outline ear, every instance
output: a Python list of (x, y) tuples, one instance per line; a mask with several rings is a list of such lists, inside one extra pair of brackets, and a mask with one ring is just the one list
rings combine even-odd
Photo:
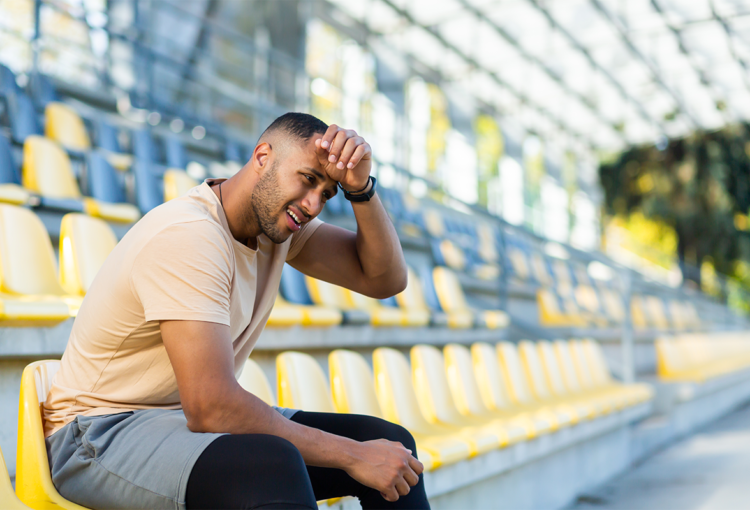
[(251, 160), (252, 166), (256, 173), (259, 173), (263, 171), (269, 163), (270, 155), (272, 150), (271, 145), (267, 142), (262, 142), (257, 145), (254, 150)]

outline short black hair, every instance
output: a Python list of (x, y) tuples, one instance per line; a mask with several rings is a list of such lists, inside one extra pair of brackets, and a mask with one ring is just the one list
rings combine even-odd
[(309, 140), (314, 134), (319, 133), (324, 134), (329, 126), (313, 115), (297, 112), (288, 112), (275, 119), (266, 129), (261, 136), (260, 141), (268, 133), (275, 131), (282, 131), (298, 139), (305, 140)]

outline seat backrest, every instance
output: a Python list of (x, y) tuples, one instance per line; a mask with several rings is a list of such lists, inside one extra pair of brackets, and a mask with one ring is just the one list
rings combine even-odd
[(625, 308), (622, 300), (619, 294), (613, 290), (609, 289), (601, 289), (602, 301), (607, 314), (609, 317), (617, 322), (622, 322), (625, 318)]
[(282, 271), (280, 286), (281, 292), (285, 299), (291, 303), (302, 305), (312, 305), (313, 303), (306, 286), (305, 279), (305, 275), (288, 264), (285, 264)]
[(438, 298), (442, 309), (447, 312), (456, 312), (469, 310), (462, 287), (455, 273), (451, 270), (445, 267), (435, 267), (433, 270), (433, 280)]
[(382, 418), (383, 414), (375, 390), (373, 373), (363, 356), (358, 353), (348, 350), (338, 349), (331, 352), (328, 357), (329, 367), (329, 378), (335, 407), (338, 412), (347, 413), (363, 414)]
[(582, 391), (581, 385), (569, 347), (568, 343), (563, 340), (555, 340), (553, 344), (562, 374), (565, 385), (570, 393), (578, 393)]
[(558, 285), (563, 284), (572, 285), (572, 279), (571, 270), (567, 262), (563, 260), (558, 259), (554, 259), (552, 263), (552, 267), (554, 274), (555, 279)]
[(0, 94), (8, 95), (17, 92), (19, 88), (16, 82), (15, 73), (10, 69), (4, 65), (0, 64)]
[(595, 383), (599, 386), (605, 386), (612, 383), (612, 377), (604, 355), (598, 342), (591, 339), (586, 339), (582, 341), (586, 356), (593, 375)]
[(376, 309), (381, 306), (383, 306), (379, 301), (373, 298), (360, 294), (349, 289), (341, 288), (341, 291), (345, 298), (349, 308), (353, 308), (359, 310), (370, 311)]
[(443, 239), (438, 243), (437, 247), (440, 253), (440, 257), (445, 265), (455, 270), (461, 271), (465, 270), (467, 263), (467, 258), (463, 250), (450, 240), (448, 239)]
[(91, 142), (83, 120), (76, 111), (67, 105), (59, 102), (49, 102), (45, 108), (45, 133), (48, 138), (57, 142), (67, 149), (79, 151), (88, 151), (91, 147)]
[(656, 296), (650, 295), (644, 297), (644, 308), (646, 313), (647, 313), (651, 323), (655, 326), (659, 328), (665, 329), (669, 327), (669, 322), (668, 322), (664, 306), (664, 301)]
[(92, 197), (100, 201), (110, 203), (122, 203), (126, 202), (126, 196), (123, 183), (119, 179), (118, 173), (112, 166), (103, 154), (93, 151), (88, 154), (86, 174), (88, 183), (88, 191)]
[(577, 303), (584, 309), (590, 312), (599, 313), (601, 308), (597, 294), (595, 289), (588, 285), (579, 285), (574, 288), (574, 293)]
[(552, 393), (549, 387), (542, 363), (540, 359), (538, 350), (535, 343), (527, 340), (524, 340), (519, 343), (517, 348), (526, 374), (528, 385), (535, 397), (539, 400), (546, 400), (552, 397)]
[(590, 390), (596, 387), (595, 377), (588, 362), (583, 344), (580, 340), (570, 340), (568, 343), (571, 354), (581, 386), (583, 390)]
[(185, 171), (174, 168), (171, 168), (166, 170), (163, 177), (164, 181), (164, 201), (166, 202), (184, 195), (191, 189), (199, 184), (196, 180), (189, 176)]
[(23, 371), (20, 392), (17, 459), (16, 466), (16, 493), (20, 500), (34, 508), (56, 508), (54, 505), (71, 510), (86, 510), (81, 507), (64, 499), (57, 491), (52, 482), (47, 455), (41, 412), (41, 405), (45, 401), (55, 375), (59, 369), (61, 363), (55, 359), (30, 363)]
[(445, 369), (452, 397), (456, 407), (462, 415), (480, 415), (486, 413), (488, 409), (484, 404), (477, 380), (470, 350), (465, 346), (457, 344), (450, 344), (444, 347), (443, 353), (445, 360)]
[(444, 237), (446, 228), (442, 215), (438, 210), (432, 208), (428, 208), (423, 213), (424, 222), (427, 232), (431, 237), (438, 238)]
[(516, 246), (510, 245), (506, 247), (507, 255), (514, 273), (521, 279), (525, 280), (529, 279), (530, 273), (529, 266), (526, 255), (522, 249)]
[(170, 135), (164, 138), (164, 146), (167, 166), (178, 169), (186, 169), (188, 161), (187, 160), (187, 154), (183, 142), (176, 136)]
[(0, 133), (0, 184), (10, 183), (13, 184), (20, 184), (21, 182), (20, 177), (13, 156), (9, 140), (5, 136), (4, 134)]
[(35, 135), (41, 135), (42, 131), (36, 113), (34, 106), (30, 98), (24, 92), (18, 91), (7, 96), (9, 120), (10, 120), (12, 137), (16, 142), (23, 143), (28, 136)]
[(271, 386), (268, 379), (259, 365), (251, 359), (247, 359), (245, 363), (243, 370), (238, 380), (238, 382), (242, 388), (258, 397), (270, 406), (276, 405), (275, 399), (272, 392)]
[(133, 153), (136, 159), (141, 161), (156, 162), (159, 160), (157, 152), (157, 148), (149, 129), (141, 129), (132, 132), (132, 141)]
[(429, 310), (425, 300), (420, 280), (415, 271), (411, 267), (407, 267), (407, 286), (403, 291), (395, 296), (396, 301), (401, 308), (409, 310)]
[(276, 359), (278, 397), (280, 406), (316, 412), (336, 412), (327, 381), (322, 369), (312, 356), (298, 352), (290, 351), (279, 354)]
[(566, 395), (568, 391), (565, 385), (559, 363), (552, 345), (549, 341), (542, 340), (537, 342), (536, 345), (539, 355), (550, 390), (556, 396), (561, 396)]
[(509, 342), (502, 341), (496, 345), (497, 355), (511, 400), (517, 404), (526, 405), (534, 402), (531, 391), (525, 376), (522, 363), (515, 345)]
[(478, 253), (483, 261), (490, 264), (496, 264), (500, 261), (500, 256), (498, 252), (496, 240), (496, 231), (491, 225), (484, 223), (480, 223), (476, 229), (479, 242), (478, 245)]
[(3, 457), (2, 451), (0, 449), (0, 503), (2, 503), (3, 508), (7, 510), (25, 510), (30, 508), (23, 504), (18, 498), (15, 493), (8, 473), (6, 464)]
[(69, 157), (57, 143), (45, 137), (33, 135), (26, 138), (23, 150), (23, 172), (22, 176), (23, 186), (32, 191), (47, 197), (58, 198), (78, 199), (82, 196), (71, 167)]
[(373, 353), (373, 368), (375, 376), (376, 393), (385, 419), (404, 426), (413, 433), (424, 433), (430, 429), (430, 424), (421, 413), (416, 393), (413, 386), (411, 369), (405, 356), (399, 351), (389, 348), (378, 348)]
[(57, 267), (51, 242), (46, 229), (40, 219), (28, 209), (0, 203), (0, 291), (13, 294), (28, 295), (50, 294), (63, 296), (64, 292), (57, 280)]
[(414, 386), (422, 412), (429, 422), (433, 423), (453, 421), (460, 415), (453, 400), (446, 373), (446, 367), (442, 352), (434, 346), (428, 345), (415, 345), (410, 352), (411, 356), (412, 372)]
[(109, 225), (104, 220), (77, 213), (69, 213), (64, 216), (61, 223), (60, 242), (60, 281), (63, 287), (71, 295), (85, 295), (91, 286), (96, 275), (106, 259), (117, 244), (117, 238)]
[(426, 265), (418, 267), (418, 272), (422, 286), (423, 294), (425, 301), (430, 309), (438, 311), (443, 311), (441, 304), (436, 292), (433, 275), (433, 267)]
[(633, 326), (640, 328), (645, 328), (650, 325), (646, 313), (644, 309), (643, 298), (635, 295), (631, 297), (630, 309), (632, 320)]
[(544, 286), (550, 286), (553, 284), (553, 280), (550, 274), (545, 256), (538, 252), (533, 252), (531, 255), (531, 264), (535, 277), (540, 284)]
[(657, 357), (657, 373), (662, 376), (667, 376), (692, 368), (689, 362), (679, 348), (674, 340), (670, 338), (658, 338), (655, 342), (655, 346)]
[(476, 379), (483, 404), (488, 408), (492, 410), (504, 410), (511, 406), (511, 400), (505, 379), (499, 361), (495, 348), (489, 344), (485, 343), (476, 343), (471, 346), (471, 356), (475, 379)]
[(136, 160), (133, 165), (133, 170), (135, 178), (136, 200), (138, 207), (144, 215), (154, 208), (163, 203), (163, 197), (162, 182), (153, 171), (151, 162), (147, 160)]
[(306, 275), (305, 280), (309, 294), (315, 304), (341, 309), (349, 309), (352, 308), (344, 293), (344, 289), (338, 286)]
[(120, 153), (121, 149), (119, 141), (117, 128), (105, 120), (99, 119), (96, 123), (96, 138), (98, 147), (114, 153)]

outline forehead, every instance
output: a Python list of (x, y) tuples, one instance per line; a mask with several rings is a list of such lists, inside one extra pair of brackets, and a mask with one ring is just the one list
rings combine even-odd
[(315, 169), (333, 185), (336, 181), (328, 177), (326, 172), (317, 155), (315, 144), (316, 139), (322, 138), (322, 134), (316, 134), (308, 140), (291, 140), (285, 144), (279, 144), (280, 166), (289, 171), (294, 171), (304, 168)]

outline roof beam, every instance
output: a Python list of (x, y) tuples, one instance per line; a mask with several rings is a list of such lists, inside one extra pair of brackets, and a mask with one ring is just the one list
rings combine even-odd
[(525, 50), (506, 30), (496, 23), (488, 19), (487, 15), (465, 0), (459, 0), (460, 4), (467, 10), (483, 21), (489, 24), (496, 33), (510, 44), (515, 47), (524, 58), (535, 63), (554, 81), (564, 90), (569, 94), (575, 97), (585, 105), (587, 106), (594, 116), (599, 118), (604, 124), (608, 124), (618, 133), (618, 127), (602, 116), (595, 104), (587, 97), (570, 88), (557, 73), (539, 58)]
[(597, 62), (586, 48), (552, 16), (548, 10), (537, 0), (528, 0), (532, 5), (543, 14), (550, 24), (563, 34), (570, 43), (583, 54), (591, 65), (605, 76), (615, 87), (619, 91), (623, 98), (630, 102), (647, 123), (652, 123), (658, 126), (661, 131), (664, 132), (663, 123), (653, 118), (645, 109), (641, 103), (634, 98), (627, 92), (619, 81), (606, 69)]
[(744, 71), (743, 78), (746, 87), (750, 88), (750, 80), (748, 77), (748, 72), (750, 72), (750, 66), (747, 61), (738, 55), (735, 48), (735, 44), (733, 40), (734, 31), (725, 17), (721, 16), (717, 11), (715, 7), (714, 0), (709, 0), (709, 4), (711, 9), (713, 18), (721, 24), (727, 36), (732, 57), (740, 64)]

